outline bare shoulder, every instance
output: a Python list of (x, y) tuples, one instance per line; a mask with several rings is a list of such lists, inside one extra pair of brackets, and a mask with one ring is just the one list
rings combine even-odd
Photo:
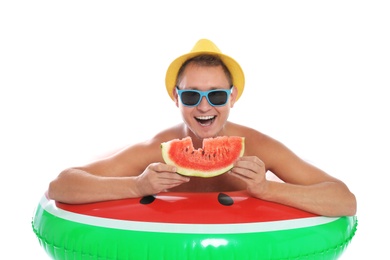
[(179, 126), (175, 126), (171, 128), (163, 130), (148, 140), (128, 145), (128, 146), (110, 156), (94, 162), (83, 167), (79, 167), (95, 175), (108, 176), (135, 176), (141, 174), (149, 164), (156, 162), (164, 162), (161, 153), (161, 143), (175, 138), (179, 138), (178, 132)]
[(233, 123), (229, 123), (229, 135), (235, 135), (245, 137), (245, 145), (246, 155), (257, 155), (263, 151), (268, 151), (272, 148), (274, 149), (279, 148), (280, 150), (283, 146), (281, 143), (269, 136), (255, 129), (245, 126)]
[(245, 137), (245, 156), (256, 156), (264, 162), (267, 171), (270, 171), (283, 180), (292, 183), (303, 183), (318, 182), (320, 181), (334, 179), (323, 171), (308, 163), (302, 159), (289, 148), (281, 142), (266, 134), (251, 128), (234, 124), (230, 124), (233, 134)]
[(179, 126), (175, 126), (164, 130), (158, 133), (154, 136), (148, 140), (133, 144), (130, 145), (117, 154), (112, 157), (118, 159), (126, 160), (128, 162), (132, 162), (133, 164), (137, 164), (137, 162), (143, 162), (143, 164), (148, 164), (151, 162), (162, 162), (161, 147), (161, 143), (177, 138), (181, 138), (178, 130)]

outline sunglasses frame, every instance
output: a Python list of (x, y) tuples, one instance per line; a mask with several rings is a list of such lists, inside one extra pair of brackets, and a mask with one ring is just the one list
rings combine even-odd
[[(231, 96), (233, 86), (230, 87), (230, 89), (214, 89), (206, 91), (201, 91), (193, 89), (186, 90), (182, 90), (177, 86), (176, 85), (176, 89), (181, 102), (184, 106), (191, 107), (193, 107), (198, 106), (204, 96), (206, 99), (211, 106), (215, 107), (219, 107), (224, 106), (227, 104), (229, 97), (230, 94)], [(228, 95), (227, 96), (225, 103), (220, 105), (216, 105), (212, 103), (209, 99), (208, 95), (213, 92), (218, 92), (220, 91), (224, 92)], [(186, 92), (194, 92), (199, 94), (201, 96), (200, 97), (197, 103), (193, 105), (188, 105), (182, 102), (182, 94)]]

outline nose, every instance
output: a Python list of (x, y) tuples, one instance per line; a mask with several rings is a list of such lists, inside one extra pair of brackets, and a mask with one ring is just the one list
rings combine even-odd
[(209, 103), (206, 97), (204, 96), (203, 96), (200, 102), (197, 107), (197, 109), (202, 110), (200, 111), (205, 111), (209, 110), (212, 106)]

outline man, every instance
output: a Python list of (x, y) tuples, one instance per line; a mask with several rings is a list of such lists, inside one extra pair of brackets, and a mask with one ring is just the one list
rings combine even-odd
[[(245, 190), (254, 197), (295, 207), (321, 215), (331, 216), (354, 215), (356, 211), (356, 199), (344, 183), (302, 160), (280, 142), (254, 129), (233, 123), (228, 121), (229, 112), (244, 90), (244, 75), (240, 66), (234, 59), (222, 53), (214, 43), (206, 39), (200, 39), (190, 52), (179, 57), (172, 62), (166, 73), (166, 87), (169, 95), (181, 112), (183, 123), (159, 132), (149, 140), (130, 146), (114, 155), (84, 166), (65, 169), (49, 186), (48, 195), (52, 199), (68, 203), (85, 203), (145, 196), (166, 191), (182, 191), (195, 192)], [(174, 167), (164, 163), (161, 153), (160, 143), (175, 139), (191, 136), (195, 148), (201, 147), (203, 138), (219, 136), (245, 136), (245, 154), (235, 162), (233, 169), (226, 173), (212, 178), (187, 177), (177, 174)], [(283, 181), (273, 181), (265, 178), (268, 170)]]

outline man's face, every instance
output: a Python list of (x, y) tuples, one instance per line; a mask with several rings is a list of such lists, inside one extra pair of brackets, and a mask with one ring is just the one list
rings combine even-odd
[[(213, 106), (207, 101), (206, 97), (202, 97), (200, 103), (196, 106), (184, 106), (178, 95), (177, 90), (175, 93), (175, 102), (181, 111), (183, 120), (190, 130), (200, 139), (217, 136), (218, 135), (223, 135), (223, 128), (228, 118), (230, 110), (234, 103), (237, 91), (233, 87), (231, 95), (228, 95), (228, 99), (226, 105), (222, 106)], [(186, 68), (182, 76), (182, 80), (178, 86), (180, 90), (193, 90), (206, 91), (216, 89), (230, 90), (229, 82), (221, 66), (198, 66), (190, 63)]]

